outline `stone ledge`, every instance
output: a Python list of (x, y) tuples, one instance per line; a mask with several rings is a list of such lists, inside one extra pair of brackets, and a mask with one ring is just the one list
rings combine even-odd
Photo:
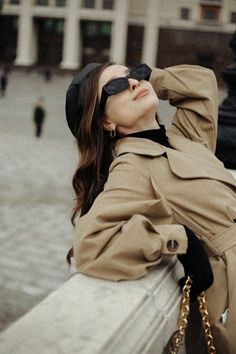
[(76, 274), (62, 286), (50, 295), (27, 314), (0, 335), (1, 354), (26, 354), (30, 353), (39, 354), (46, 353), (57, 354), (155, 354), (167, 353), (164, 349), (171, 335), (177, 328), (177, 321), (181, 296), (177, 283), (178, 279), (183, 275), (181, 265), (177, 264), (175, 256), (167, 259), (147, 276), (139, 280), (133, 281), (112, 282), (88, 277), (80, 274)]

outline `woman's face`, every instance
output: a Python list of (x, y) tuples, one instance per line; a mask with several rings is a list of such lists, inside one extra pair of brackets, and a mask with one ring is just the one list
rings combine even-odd
[[(152, 86), (149, 81), (143, 80), (139, 81), (135, 79), (129, 78), (129, 88), (114, 95), (108, 96), (105, 107), (105, 118), (106, 122), (104, 126), (107, 130), (115, 130), (120, 133), (125, 135), (131, 133), (142, 130), (152, 129), (157, 127), (157, 123), (155, 117), (159, 101), (157, 96)], [(129, 70), (126, 66), (120, 65), (110, 65), (102, 73), (99, 80), (99, 99), (101, 99), (102, 87), (109, 81), (112, 79), (128, 76)]]

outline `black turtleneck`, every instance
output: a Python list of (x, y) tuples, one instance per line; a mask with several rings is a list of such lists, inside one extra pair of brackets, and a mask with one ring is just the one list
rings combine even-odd
[(169, 148), (172, 148), (169, 143), (168, 139), (166, 135), (166, 130), (164, 125), (160, 125), (160, 129), (156, 129), (146, 130), (129, 134), (124, 137), (133, 137), (150, 139), (151, 140), (165, 146)]

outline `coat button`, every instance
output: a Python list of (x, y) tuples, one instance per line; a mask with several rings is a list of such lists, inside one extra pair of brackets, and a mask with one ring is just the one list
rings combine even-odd
[(174, 252), (178, 249), (179, 245), (178, 241), (174, 240), (169, 240), (167, 243), (167, 248), (170, 252)]

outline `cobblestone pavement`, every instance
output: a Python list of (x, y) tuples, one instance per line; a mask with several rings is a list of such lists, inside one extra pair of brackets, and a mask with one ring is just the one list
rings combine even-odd
[[(64, 107), (65, 91), (71, 79), (71, 75), (59, 76), (54, 76), (51, 82), (45, 82), (42, 76), (34, 72), (15, 72), (10, 75), (8, 91), (6, 97), (0, 99), (0, 156), (1, 160), (0, 177), (0, 284), (0, 330), (5, 328), (35, 305), (49, 293), (62, 284), (73, 272), (73, 268), (69, 271), (65, 262), (65, 256), (73, 238), (73, 229), (70, 223), (70, 215), (73, 204), (73, 193), (71, 185), (71, 181), (77, 158), (73, 139), (67, 127), (64, 116)], [(38, 139), (34, 137), (34, 131), (32, 121), (32, 112), (34, 103), (39, 96), (44, 96), (46, 101), (47, 115), (42, 137)], [(165, 105), (161, 105), (159, 115), (169, 117), (173, 111)]]
[[(75, 166), (76, 156), (74, 144), (66, 126), (64, 116), (64, 94), (70, 77), (58, 77), (46, 84), (38, 74), (25, 74), (16, 72), (10, 77), (8, 95), (0, 100), (0, 158), (1, 162), (0, 175), (0, 270), (0, 330), (23, 314), (66, 280), (73, 270), (69, 271), (65, 261), (65, 255), (72, 242), (72, 227), (70, 223), (70, 215), (73, 204), (73, 194), (71, 184), (71, 180)], [(38, 140), (33, 136), (32, 113), (33, 104), (39, 95), (46, 97), (47, 115), (43, 136)]]

